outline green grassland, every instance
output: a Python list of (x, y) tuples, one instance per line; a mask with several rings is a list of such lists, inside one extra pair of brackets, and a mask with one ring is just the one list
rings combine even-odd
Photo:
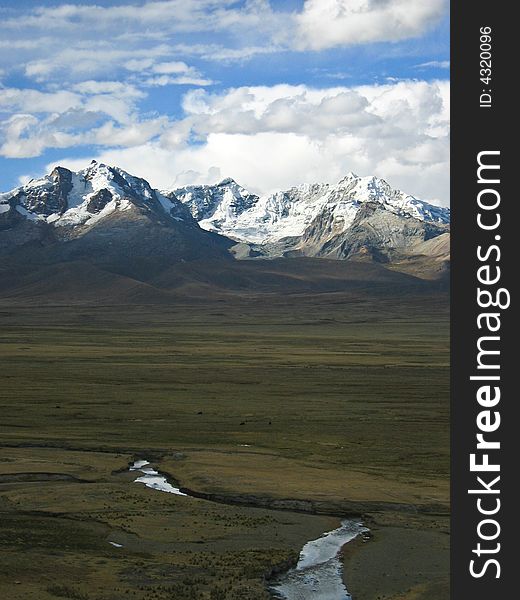
[[(373, 539), (350, 550), (345, 576), (356, 600), (441, 600), (447, 596), (449, 428), (448, 303), (445, 293), (436, 290), (412, 293), (251, 294), (142, 306), (21, 306), (13, 301), (0, 306), (2, 382), (0, 404), (0, 583), (3, 597), (14, 600), (67, 598), (105, 600), (127, 599), (269, 599), (263, 577), (294, 560), (304, 542), (337, 525), (339, 516), (361, 512), (374, 533)], [(215, 500), (187, 498), (156, 492), (134, 483), (126, 467), (137, 457), (146, 457), (185, 487)], [(385, 573), (378, 557), (395, 548), (408, 558), (405, 569), (384, 565)]]

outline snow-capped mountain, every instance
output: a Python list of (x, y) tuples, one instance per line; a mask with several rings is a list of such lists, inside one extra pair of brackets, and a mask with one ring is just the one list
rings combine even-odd
[(155, 190), (143, 179), (130, 175), (121, 169), (94, 162), (86, 169), (76, 172), (57, 166), (50, 175), (34, 180), (9, 192), (0, 194), (0, 253), (26, 252), (32, 260), (36, 247), (43, 258), (89, 259), (99, 262), (107, 260), (129, 263), (143, 259), (153, 263), (200, 258), (210, 255), (227, 258), (231, 241), (200, 228), (187, 207), (172, 194), (166, 197)]
[(407, 218), (443, 225), (449, 224), (450, 209), (435, 206), (393, 188), (384, 180), (374, 177), (359, 177), (351, 172), (337, 184), (305, 184), (261, 197), (251, 194), (231, 179), (227, 179), (214, 186), (191, 186), (177, 189), (172, 192), (163, 192), (167, 197), (171, 193), (188, 206), (192, 214), (202, 228), (223, 234), (238, 241), (259, 244), (275, 242), (283, 238), (304, 236), (308, 227), (326, 214), (327, 228), (336, 235), (347, 231), (352, 225), (361, 206), (369, 202), (374, 202), (390, 213)]

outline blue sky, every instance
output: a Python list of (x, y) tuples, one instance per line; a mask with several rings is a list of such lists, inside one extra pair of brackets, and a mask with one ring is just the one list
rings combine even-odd
[(93, 158), (116, 164), (160, 187), (209, 182), (228, 175), (256, 192), (263, 193), (309, 180), (334, 182), (350, 171), (378, 175), (408, 192), (442, 204), (448, 204), (449, 170), (449, 16), (445, 0), (386, 0), (170, 0), (83, 2), (0, 2), (0, 191), (46, 173), (55, 163), (79, 169)]

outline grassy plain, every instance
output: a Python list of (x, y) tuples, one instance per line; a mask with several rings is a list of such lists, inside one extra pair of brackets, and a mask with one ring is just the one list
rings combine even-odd
[[(345, 575), (356, 600), (441, 600), (448, 597), (446, 573), (449, 447), (448, 299), (443, 292), (424, 291), (409, 294), (361, 293), (231, 295), (152, 306), (20, 306), (13, 302), (0, 306), (2, 383), (0, 405), (0, 586), (4, 598), (48, 600), (59, 598), (113, 600), (125, 598), (260, 600), (268, 597), (262, 577), (274, 567), (294, 559), (304, 542), (337, 525), (339, 514), (363, 513), (375, 536), (348, 556)], [(219, 503), (158, 493), (133, 483), (125, 468), (135, 457), (148, 457), (183, 486), (230, 503)], [(395, 569), (391, 585), (376, 556), (392, 549), (406, 557), (406, 570)], [(254, 508), (258, 504), (302, 511)], [(428, 552), (413, 552), (414, 547), (429, 546)], [(432, 578), (431, 563), (439, 565)]]

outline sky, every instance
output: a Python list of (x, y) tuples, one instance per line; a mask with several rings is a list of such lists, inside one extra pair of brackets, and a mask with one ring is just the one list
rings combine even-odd
[(446, 0), (158, 0), (56, 1), (0, 1), (0, 191), (5, 191), (45, 174), (58, 164), (76, 170), (86, 167), (93, 159), (120, 167), (164, 190), (183, 185), (213, 183), (230, 176), (253, 193), (264, 194), (307, 182), (336, 183), (349, 172), (382, 177), (394, 187), (436, 204), (449, 205), (449, 10)]

